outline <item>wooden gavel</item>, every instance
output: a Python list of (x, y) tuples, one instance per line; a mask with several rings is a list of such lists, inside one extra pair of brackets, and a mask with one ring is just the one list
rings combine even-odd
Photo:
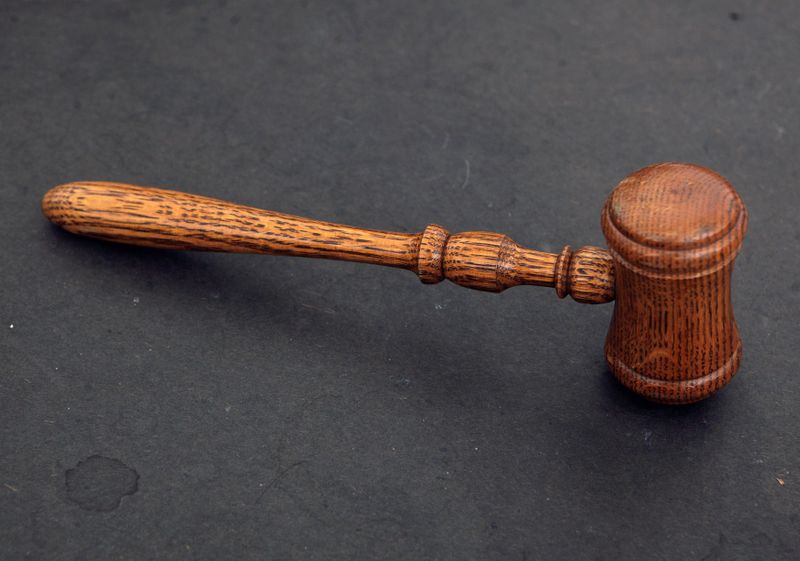
[(495, 292), (517, 285), (553, 286), (561, 299), (568, 294), (580, 303), (616, 302), (604, 352), (612, 373), (627, 387), (650, 400), (674, 404), (695, 402), (710, 396), (728, 382), (738, 370), (742, 347), (731, 304), (731, 271), (746, 231), (747, 211), (739, 195), (723, 177), (697, 165), (669, 163), (647, 167), (625, 178), (609, 196), (602, 211), (601, 225), (610, 250), (587, 246), (573, 252), (568, 245), (557, 255), (523, 248), (505, 235), (485, 232), (452, 233), (434, 224), (415, 234), (375, 231), (297, 217), (173, 191), (104, 182), (74, 182), (55, 187), (44, 196), (41, 208), (49, 220), (69, 231), (94, 238), (156, 248), (304, 256), (370, 263), (412, 270), (423, 283), (438, 283), (445, 278), (467, 288)]

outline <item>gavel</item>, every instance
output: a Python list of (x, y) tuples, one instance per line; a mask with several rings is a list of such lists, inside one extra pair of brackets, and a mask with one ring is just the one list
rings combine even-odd
[(551, 286), (561, 299), (569, 294), (575, 301), (594, 304), (616, 301), (605, 345), (605, 356), (611, 371), (623, 385), (647, 399), (666, 404), (687, 404), (707, 398), (731, 380), (740, 365), (742, 346), (731, 303), (731, 272), (747, 228), (747, 209), (733, 187), (719, 174), (694, 164), (665, 163), (645, 167), (622, 180), (609, 196), (601, 212), (601, 225), (609, 250), (589, 246), (573, 251), (568, 245), (558, 254), (525, 249), (503, 234), (476, 231), (453, 234), (433, 223), (418, 233), (398, 233), (359, 228), (267, 211), (182, 192), (107, 182), (72, 182), (52, 188), (43, 198), (42, 209), (48, 219), (68, 231), (93, 238), (155, 248), (299, 256), (343, 260), (409, 269), (424, 283), (433, 284), (446, 279), (468, 288), (496, 293), (517, 285)]

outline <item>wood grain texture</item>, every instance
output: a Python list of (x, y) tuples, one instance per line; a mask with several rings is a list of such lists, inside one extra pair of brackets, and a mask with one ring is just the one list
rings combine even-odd
[(703, 399), (716, 392), (732, 378), (739, 366), (742, 347), (731, 304), (731, 274), (734, 260), (741, 246), (747, 226), (747, 211), (741, 199), (728, 182), (716, 173), (698, 166), (683, 164), (661, 164), (642, 169), (623, 180), (609, 197), (602, 211), (602, 226), (614, 262), (616, 286), (615, 309), (606, 342), (606, 358), (615, 376), (634, 392), (656, 401), (667, 403), (689, 403)]
[(335, 259), (403, 268), (415, 272), (423, 283), (436, 283), (446, 279), (468, 288), (496, 292), (518, 285), (553, 286), (561, 298), (569, 294), (578, 302), (599, 303), (614, 299), (614, 270), (611, 255), (598, 248), (586, 247), (574, 253), (567, 247), (560, 255), (526, 249), (504, 235), (485, 232), (466, 232), (452, 235), (440, 226), (434, 224), (417, 234), (389, 232), (359, 228), (283, 214), (174, 191), (105, 182), (75, 182), (53, 188), (44, 197), (41, 208), (48, 219), (73, 233), (100, 239), (157, 248), (270, 254)]
[(606, 343), (606, 358), (613, 373), (626, 386), (646, 398), (665, 403), (688, 403), (708, 397), (728, 382), (740, 366), (741, 342), (732, 311), (730, 283), (733, 262), (742, 244), (747, 224), (747, 211), (739, 196), (725, 179), (706, 168), (685, 164), (660, 164), (639, 170), (621, 182), (609, 197), (602, 211), (601, 223), (610, 251), (588, 246), (573, 252), (569, 245), (558, 254), (528, 250), (502, 234), (486, 232), (451, 233), (434, 223), (417, 234), (370, 230), (282, 214), (173, 191), (103, 182), (66, 183), (47, 192), (41, 205), (47, 218), (71, 232), (106, 240), (160, 248), (274, 254), (346, 260), (402, 268), (412, 271), (426, 284), (447, 280), (475, 290), (499, 292), (516, 285), (552, 286), (561, 299), (568, 294), (578, 302), (601, 303), (617, 299)]

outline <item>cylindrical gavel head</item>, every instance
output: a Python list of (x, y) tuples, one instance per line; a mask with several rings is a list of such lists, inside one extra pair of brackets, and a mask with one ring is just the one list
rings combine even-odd
[(659, 402), (677, 404), (699, 401), (716, 392), (733, 377), (740, 363), (741, 343), (731, 304), (731, 271), (746, 230), (747, 211), (740, 197), (723, 177), (700, 166), (668, 163), (647, 167), (625, 178), (610, 195), (602, 211), (602, 226), (614, 263), (616, 288), (614, 312), (605, 347), (607, 361), (615, 376), (626, 386), (642, 396)]

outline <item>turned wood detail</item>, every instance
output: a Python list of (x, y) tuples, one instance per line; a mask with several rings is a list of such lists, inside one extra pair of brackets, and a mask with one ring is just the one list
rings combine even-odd
[(274, 254), (345, 260), (402, 268), (415, 272), (423, 283), (438, 283), (445, 279), (475, 290), (499, 292), (516, 285), (551, 286), (562, 299), (568, 294), (579, 303), (616, 302), (605, 346), (606, 363), (621, 383), (643, 397), (663, 403), (690, 403), (710, 396), (732, 379), (740, 364), (742, 345), (731, 304), (731, 276), (735, 257), (741, 248), (747, 225), (747, 211), (740, 197), (723, 177), (698, 165), (669, 163), (647, 167), (628, 176), (611, 192), (602, 211), (601, 225), (610, 249), (584, 247), (574, 251), (567, 245), (558, 254), (525, 249), (505, 235), (486, 232), (451, 233), (434, 223), (419, 233), (399, 233), (357, 228), (278, 213), (173, 191), (103, 182), (73, 182), (51, 189), (42, 200), (43, 212), (51, 221), (72, 232), (96, 238), (158, 248)]
[(599, 303), (611, 301), (614, 296), (614, 271), (611, 256), (601, 248), (585, 247), (574, 252), (567, 246), (559, 255), (524, 248), (505, 235), (486, 232), (466, 232), (453, 234), (433, 223), (419, 233), (399, 233), (358, 228), (273, 212), (180, 192), (105, 182), (75, 182), (53, 188), (45, 195), (42, 205), (44, 214), (53, 222), (74, 233), (105, 240), (158, 248), (286, 255), (344, 260), (402, 268), (415, 272), (423, 283), (432, 284), (446, 279), (465, 287), (483, 291), (498, 292), (517, 285), (553, 286), (560, 298), (570, 295), (578, 302)]
[(615, 376), (634, 392), (656, 401), (667, 403), (690, 403), (708, 397), (730, 381), (739, 367), (742, 347), (731, 304), (731, 277), (733, 262), (741, 247), (747, 225), (747, 211), (740, 197), (722, 176), (699, 166), (684, 164), (661, 164), (642, 169), (624, 179), (610, 195), (603, 209), (601, 223), (615, 263), (616, 283), (615, 309), (605, 346), (607, 360)]

